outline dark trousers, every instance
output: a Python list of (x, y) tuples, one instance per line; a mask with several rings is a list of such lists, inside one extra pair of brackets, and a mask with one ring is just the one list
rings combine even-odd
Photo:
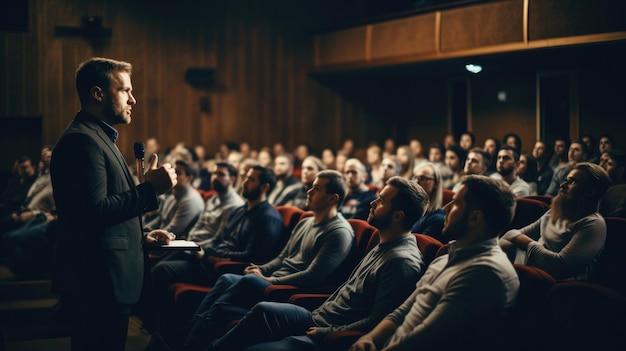
[(242, 350), (251, 346), (272, 341), (278, 341), (284, 338), (295, 335), (303, 335), (307, 329), (315, 325), (311, 312), (299, 306), (287, 303), (265, 302), (260, 302), (255, 305), (239, 322), (222, 337), (212, 342), (207, 350), (219, 350), (228, 351)]
[(71, 337), (71, 351), (123, 351), (125, 350), (130, 314), (130, 305), (117, 303), (100, 298), (94, 297), (78, 297), (74, 296), (69, 300), (64, 300), (71, 303), (70, 308), (71, 324), (72, 328)]
[(262, 301), (265, 297), (264, 292), (265, 288), (272, 285), (256, 275), (223, 274), (217, 281), (212, 289), (203, 300), (197, 309), (192, 320), (190, 330), (185, 343), (189, 347), (193, 349), (201, 349), (208, 344), (209, 341), (222, 335), (227, 331), (227, 326), (230, 321), (241, 318), (258, 302)]

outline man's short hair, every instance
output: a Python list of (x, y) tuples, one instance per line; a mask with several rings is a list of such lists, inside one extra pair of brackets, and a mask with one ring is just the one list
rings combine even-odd
[(236, 184), (236, 180), (238, 176), (238, 170), (231, 164), (227, 162), (217, 162), (215, 165), (215, 167), (222, 167), (227, 169), (229, 178), (230, 177), (235, 177), (235, 182), (232, 184), (234, 185)]
[(275, 157), (275, 160), (281, 157), (283, 157), (287, 159), (289, 163), (290, 166), (294, 166), (295, 159), (293, 155), (289, 153), (285, 153), (280, 155), (279, 155)]
[(516, 199), (508, 184), (501, 180), (480, 175), (468, 175), (461, 180), (461, 184), (468, 190), (465, 194), (465, 201), (469, 210), (476, 209), (480, 210), (483, 214), (487, 234), (491, 237), (496, 237), (510, 224), (514, 216), (516, 204)]
[[(513, 152), (513, 157), (515, 162), (519, 162), (520, 156), (517, 150), (517, 149), (514, 148), (508, 145), (503, 145), (499, 148), (498, 153), (502, 150), (508, 150)], [(497, 159), (497, 155), (496, 153), (496, 157)]]
[(197, 173), (196, 168), (191, 165), (188, 163), (182, 160), (176, 160), (174, 164), (182, 168), (187, 176), (191, 176), (195, 179), (197, 177)]
[(614, 150), (608, 151), (608, 155), (611, 160), (616, 164), (616, 168), (622, 167), (626, 167), (626, 154), (623, 152), (618, 150), (612, 149)]
[(589, 174), (592, 179), (592, 184), (588, 185), (593, 187), (595, 191), (594, 195), (591, 198), (591, 200), (597, 203), (602, 198), (606, 191), (612, 184), (611, 180), (607, 172), (600, 166), (594, 163), (588, 162), (580, 162), (575, 165), (573, 169), (585, 171)]
[(590, 151), (588, 145), (580, 139), (575, 139), (571, 141), (569, 146), (571, 147), (572, 146), (570, 145), (575, 143), (581, 145), (582, 150), (583, 154), (588, 155), (590, 154)]
[(470, 137), (471, 141), (471, 145), (474, 145), (476, 140), (475, 136), (472, 132), (468, 131), (464, 131), (459, 138), (463, 136), (464, 135), (468, 135)]
[(252, 169), (260, 172), (259, 179), (261, 185), (266, 184), (270, 185), (266, 193), (269, 195), (274, 188), (276, 184), (276, 177), (273, 170), (270, 168), (265, 167), (258, 165), (256, 165), (251, 168)]
[[(467, 155), (469, 155), (469, 153), (476, 153), (481, 155), (482, 159), (483, 167), (485, 167), (485, 169), (489, 169), (489, 167), (491, 163), (491, 156), (488, 152), (484, 151), (484, 149), (476, 147), (477, 148), (473, 148), (468, 151)], [(518, 158), (519, 160), (519, 155)]]
[(409, 180), (400, 176), (394, 176), (387, 180), (386, 184), (397, 188), (398, 192), (392, 200), (391, 203), (392, 211), (404, 211), (403, 229), (407, 230), (411, 229), (414, 224), (423, 216), (429, 204), (429, 196), (422, 187), (417, 184), (417, 182)]
[(346, 161), (344, 167), (346, 169), (347, 169), (349, 165), (353, 164), (357, 167), (359, 172), (362, 173), (366, 173), (366, 171), (367, 171), (365, 166), (359, 159), (355, 158), (351, 158), (347, 160)]
[(337, 209), (342, 205), (348, 191), (348, 187), (344, 176), (339, 172), (335, 170), (322, 170), (316, 174), (316, 177), (326, 179), (329, 181), (326, 185), (326, 194), (338, 194)]
[(92, 87), (97, 86), (104, 90), (108, 90), (110, 86), (112, 73), (118, 71), (126, 72), (130, 75), (132, 72), (132, 66), (130, 63), (106, 58), (94, 57), (80, 64), (76, 72), (76, 88), (81, 105), (82, 106), (86, 105), (89, 101)]

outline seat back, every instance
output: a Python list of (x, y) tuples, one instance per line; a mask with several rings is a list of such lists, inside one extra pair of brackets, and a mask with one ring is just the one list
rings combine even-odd
[(286, 244), (293, 230), (297, 224), (299, 222), (304, 211), (298, 207), (292, 206), (277, 206), (276, 209), (280, 214), (283, 220), (283, 229), (280, 237), (276, 245), (276, 253), (270, 257), (276, 257), (282, 250)]
[(531, 195), (529, 196), (524, 197), (526, 198), (536, 200), (544, 202), (549, 205), (550, 205), (553, 197), (549, 195)]
[(549, 205), (542, 201), (537, 200), (524, 197), (516, 199), (516, 207), (514, 217), (512, 221), (509, 225), (505, 231), (511, 229), (519, 229), (524, 227), (534, 222), (538, 219), (549, 209)]
[(447, 205), (452, 199), (455, 193), (451, 190), (449, 189), (443, 189), (443, 194), (441, 206), (443, 207)]
[(443, 245), (440, 241), (435, 238), (428, 235), (417, 233), (413, 233), (417, 241), (417, 245), (423, 257), (425, 265), (428, 266), (432, 261), (436, 257), (439, 250)]
[(371, 248), (369, 244), (373, 237), (378, 237), (378, 229), (370, 225), (367, 221), (358, 219), (347, 219), (354, 232), (355, 238), (354, 246), (346, 259), (331, 276), (329, 280), (334, 285), (338, 285), (346, 281), (352, 271), (361, 260), (368, 253)]
[(594, 271), (591, 281), (616, 290), (626, 295), (626, 261), (622, 256), (624, 248), (626, 244), (626, 218), (616, 217), (606, 217), (605, 220), (607, 228), (607, 235), (605, 245)]

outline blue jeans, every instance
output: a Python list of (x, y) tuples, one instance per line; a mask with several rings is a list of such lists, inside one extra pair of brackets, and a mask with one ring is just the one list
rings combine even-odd
[(315, 325), (311, 312), (299, 306), (287, 303), (265, 302), (260, 302), (255, 305), (237, 324), (222, 337), (212, 342), (207, 350), (221, 350), (228, 351), (241, 350), (256, 344), (280, 340), (293, 335), (303, 335), (307, 329)]
[(227, 330), (227, 326), (230, 321), (241, 318), (258, 302), (263, 301), (265, 295), (263, 290), (271, 284), (257, 276), (251, 275), (223, 274), (217, 281), (210, 292), (206, 295), (194, 314), (185, 344), (192, 349), (201, 349), (214, 339), (223, 335)]

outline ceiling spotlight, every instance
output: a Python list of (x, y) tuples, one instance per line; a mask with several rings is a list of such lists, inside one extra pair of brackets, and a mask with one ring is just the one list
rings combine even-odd
[(466, 65), (465, 66), (466, 70), (470, 72), (475, 74), (481, 72), (482, 70), (482, 66), (473, 64), (468, 64)]

